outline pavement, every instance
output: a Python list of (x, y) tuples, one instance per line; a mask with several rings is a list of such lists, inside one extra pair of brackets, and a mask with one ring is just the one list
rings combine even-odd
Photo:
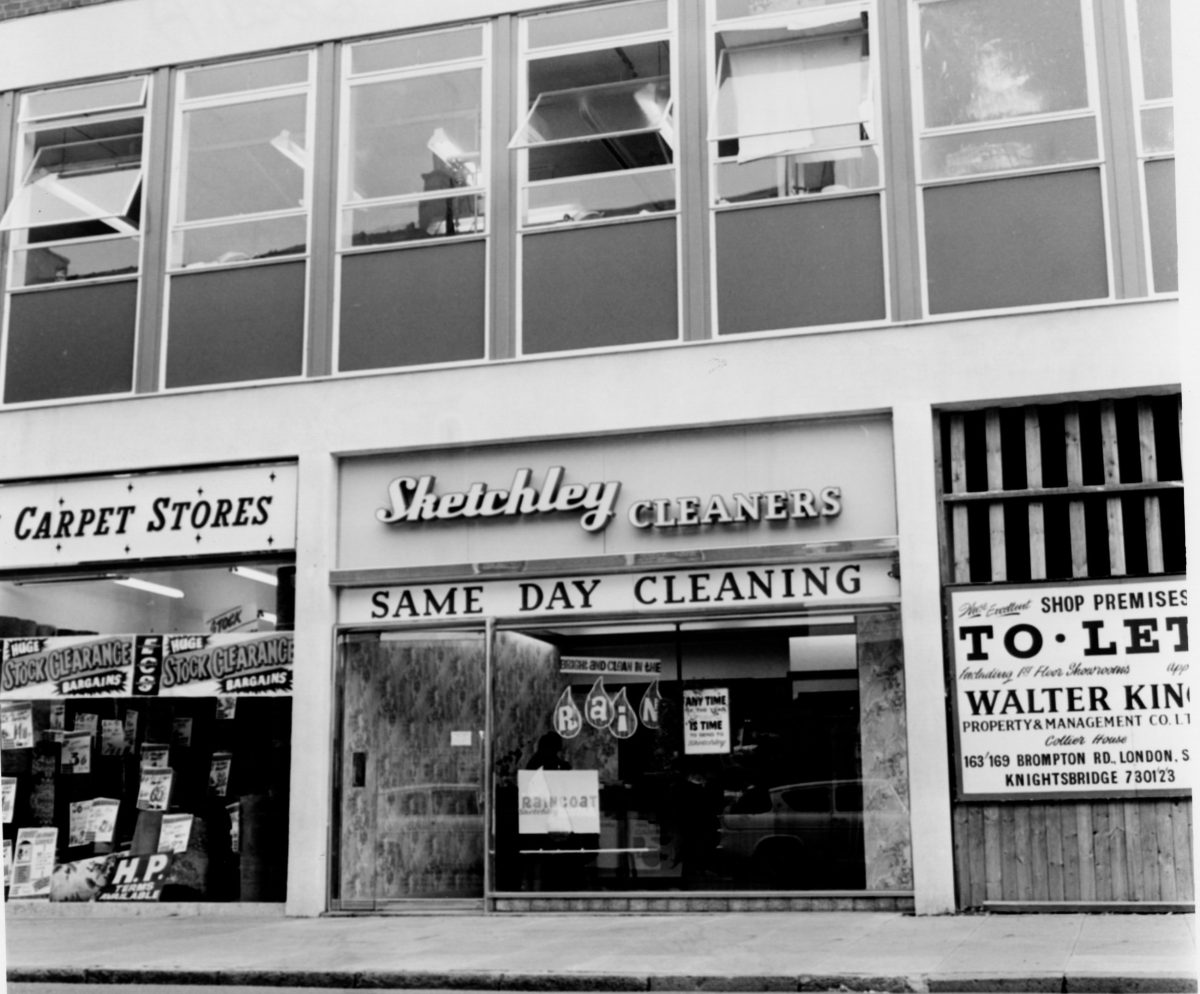
[(907, 913), (846, 911), (658, 914), (470, 914), (287, 918), (272, 913), (253, 916), (113, 916), (9, 917), (5, 923), (8, 978), (12, 983), (167, 984), (533, 991), (729, 991), (1082, 992), (1196, 992), (1197, 960), (1194, 914), (970, 914), (917, 917)]

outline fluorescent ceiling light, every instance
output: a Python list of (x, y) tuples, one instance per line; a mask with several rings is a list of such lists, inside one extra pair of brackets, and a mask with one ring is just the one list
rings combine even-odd
[(129, 577), (113, 578), (114, 583), (151, 593), (174, 598), (181, 598), (185, 596), (184, 591), (177, 588)]
[(268, 573), (247, 567), (235, 566), (230, 569), (230, 572), (241, 577), (269, 585), (274, 586), (278, 586), (278, 581), (276, 577)]
[(275, 613), (259, 610), (258, 613), (258, 618), (268, 622), (273, 625), (277, 623), (277, 616)]

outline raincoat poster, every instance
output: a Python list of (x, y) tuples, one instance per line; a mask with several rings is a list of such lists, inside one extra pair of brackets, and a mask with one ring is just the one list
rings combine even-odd
[(518, 771), (519, 806), (518, 811), (518, 833), (523, 834), (598, 834), (600, 830), (599, 801), (599, 775), (597, 770), (554, 770), (538, 769)]

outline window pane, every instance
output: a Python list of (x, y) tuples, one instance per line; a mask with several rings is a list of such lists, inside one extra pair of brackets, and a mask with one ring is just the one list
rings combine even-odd
[(1148, 154), (1174, 152), (1174, 113), (1172, 107), (1157, 107), (1141, 111), (1141, 120), (1143, 151)]
[(1141, 56), (1144, 99), (1151, 100), (1173, 97), (1173, 73), (1171, 39), (1171, 0), (1138, 0), (1138, 26)]
[(184, 99), (193, 99), (265, 88), (305, 83), (308, 76), (308, 56), (304, 52), (281, 57), (199, 69), (188, 70), (185, 74), (185, 90)]
[(675, 209), (675, 186), (673, 170), (655, 170), (618, 173), (567, 183), (546, 184), (532, 187), (528, 190), (524, 224), (536, 225), (643, 214)]
[(651, 0), (643, 3), (619, 5), (604, 5), (585, 10), (536, 17), (529, 20), (529, 47), (533, 49), (643, 32), (665, 30), (669, 24), (666, 0)]
[(260, 212), (303, 208), (307, 156), (305, 133), (305, 96), (293, 96), (189, 112), (185, 119), (184, 191), (181, 214), (184, 222)]
[(412, 202), (357, 208), (346, 211), (345, 219), (344, 247), (354, 247), (411, 241), (465, 234), (482, 233), (485, 229), (484, 198), (477, 196), (429, 199)]
[(1098, 154), (1095, 121), (1090, 116), (1082, 119), (938, 136), (922, 140), (922, 171), (925, 178), (936, 179), (1033, 168), (1044, 166), (1094, 160)]
[(1079, 0), (945, 0), (921, 6), (920, 18), (925, 127), (939, 127), (1087, 108), (1088, 104), (1087, 80), (1083, 44), (1083, 29)]
[(138, 239), (132, 237), (65, 244), (14, 251), (11, 285), (19, 287), (92, 278), (116, 276), (138, 272), (140, 244)]
[(850, 22), (838, 21), (842, 30), (832, 36), (825, 34), (798, 40), (745, 43), (763, 32), (725, 32), (721, 37), (725, 45), (718, 68), (717, 123), (718, 138), (739, 138), (738, 161), (804, 151), (822, 143), (845, 144), (876, 137), (870, 91), (871, 76), (867, 37), (857, 17)]
[(857, 0), (795, 0), (716, 0), (716, 16), (719, 21), (747, 16), (803, 10), (807, 13), (816, 8), (848, 3)]
[(147, 81), (144, 77), (112, 81), (84, 86), (42, 91), (28, 94), (23, 98), (21, 120), (29, 120), (144, 106)]
[(175, 264), (185, 266), (232, 263), (304, 253), (306, 249), (306, 218), (302, 216), (283, 217), (189, 229), (175, 233)]
[(1156, 293), (1173, 292), (1179, 290), (1175, 170), (1175, 160), (1166, 159), (1145, 163), (1145, 181), (1154, 288)]
[(873, 147), (867, 147), (757, 160), (745, 163), (720, 163), (717, 174), (718, 202), (723, 203), (840, 192), (878, 186), (880, 182), (878, 154)]
[[(127, 140), (135, 150), (131, 158), (102, 158), (104, 147), (91, 143), (70, 147), (59, 146), (39, 151), (26, 185), (20, 189), (0, 222), (0, 229), (6, 230), (124, 218), (128, 215), (141, 178), (140, 135)], [(114, 224), (120, 230), (132, 230), (134, 226)], [(76, 155), (82, 156), (77, 161), (69, 161)]]
[(511, 148), (583, 139), (596, 139), (670, 129), (670, 81), (665, 76), (652, 79), (635, 79), (538, 94), (524, 124), (513, 137)]
[(351, 45), (351, 73), (356, 74), (406, 68), (482, 56), (482, 28), (475, 26), (457, 30), (428, 34), (400, 37)]
[(480, 181), (481, 108), (481, 77), (477, 69), (354, 87), (351, 96), (352, 157), (350, 198), (367, 199), (478, 185)]

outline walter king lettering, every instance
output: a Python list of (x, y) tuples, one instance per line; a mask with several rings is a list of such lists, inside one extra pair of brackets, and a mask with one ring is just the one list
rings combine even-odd
[(378, 508), (376, 518), (385, 525), (443, 520), (485, 518), (570, 512), (580, 512), (580, 524), (585, 531), (594, 532), (603, 529), (612, 517), (620, 485), (617, 481), (563, 484), (564, 467), (549, 467), (539, 487), (532, 484), (533, 471), (527, 468), (518, 469), (509, 489), (492, 489), (482, 482), (472, 483), (466, 491), (435, 492), (435, 476), (397, 477), (388, 484), (390, 507)]

